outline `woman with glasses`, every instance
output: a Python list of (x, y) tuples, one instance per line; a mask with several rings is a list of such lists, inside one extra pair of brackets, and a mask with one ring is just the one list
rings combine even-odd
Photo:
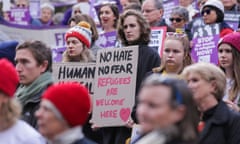
[(184, 7), (178, 6), (174, 8), (171, 13), (170, 16), (169, 21), (170, 19), (171, 25), (174, 29), (183, 29), (184, 32), (185, 27), (189, 20), (189, 16), (188, 12)]
[(191, 64), (192, 64), (192, 59), (190, 55), (190, 43), (186, 34), (184, 33), (178, 33), (168, 32), (165, 40), (163, 49), (161, 63), (160, 67), (154, 68), (152, 71), (155, 73), (160, 73), (164, 75), (167, 74), (180, 74), (184, 68), (185, 67)]
[(238, 32), (234, 32), (223, 37), (218, 46), (218, 53), (219, 63), (220, 67), (225, 71), (227, 83), (225, 91), (225, 95), (223, 98), (226, 102), (230, 108), (238, 112), (240, 111), (240, 78), (239, 74), (240, 70), (239, 64), (240, 66), (240, 45), (239, 41), (240, 37), (240, 33)]
[(219, 23), (220, 25), (220, 37), (222, 37), (227, 34), (233, 32), (233, 30), (224, 20), (224, 8), (223, 3), (219, 0), (208, 0), (203, 6), (201, 12), (201, 14), (205, 24), (212, 24)]
[(189, 87), (192, 91), (194, 100), (201, 114), (199, 126), (198, 129), (200, 133), (199, 144), (240, 144), (240, 114), (233, 111), (229, 109), (225, 102), (221, 101), (224, 95), (224, 91), (226, 86), (226, 80), (224, 72), (218, 67), (212, 64), (208, 63), (196, 63), (185, 68), (181, 74), (183, 78), (187, 81)]
[(194, 104), (193, 99), (192, 93), (188, 88), (186, 83), (182, 80), (157, 74), (153, 74), (148, 77), (143, 83), (138, 97), (137, 116), (139, 121), (140, 129), (139, 131), (141, 136), (137, 139), (132, 141), (132, 144), (160, 144), (161, 139), (163, 144), (195, 144), (198, 136), (197, 127), (199, 119), (197, 108)]

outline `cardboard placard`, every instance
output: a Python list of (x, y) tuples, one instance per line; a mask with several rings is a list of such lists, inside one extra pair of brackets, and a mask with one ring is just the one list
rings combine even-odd
[(108, 126), (119, 126), (124, 125), (129, 118), (131, 113), (131, 110), (135, 102), (135, 98), (136, 76), (137, 72), (138, 52), (138, 46), (133, 46), (131, 47), (118, 48), (104, 49), (100, 50), (97, 55), (96, 71), (95, 76), (96, 81), (95, 82), (95, 93), (93, 101), (93, 110), (92, 121), (97, 125), (101, 127)]

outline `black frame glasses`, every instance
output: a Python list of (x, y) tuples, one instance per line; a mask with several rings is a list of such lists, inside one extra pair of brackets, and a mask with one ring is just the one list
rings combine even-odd
[(174, 21), (178, 23), (182, 21), (184, 19), (180, 18), (169, 18), (169, 19), (172, 23)]
[(211, 13), (212, 9), (204, 9), (206, 10), (202, 10), (201, 13), (202, 17), (205, 13), (208, 15)]

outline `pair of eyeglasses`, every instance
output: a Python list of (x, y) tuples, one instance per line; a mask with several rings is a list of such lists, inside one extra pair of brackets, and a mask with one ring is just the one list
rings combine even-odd
[(23, 8), (28, 7), (24, 4), (17, 4), (16, 6), (19, 8)]
[(206, 13), (208, 16), (211, 12), (211, 9), (204, 9), (206, 10), (202, 10), (201, 14), (202, 16)]
[(169, 18), (169, 19), (172, 23), (174, 21), (178, 23), (182, 21), (184, 19), (180, 18)]
[(174, 37), (181, 38), (186, 36), (186, 35), (183, 31), (182, 33), (172, 32), (167, 32), (166, 35), (168, 37)]

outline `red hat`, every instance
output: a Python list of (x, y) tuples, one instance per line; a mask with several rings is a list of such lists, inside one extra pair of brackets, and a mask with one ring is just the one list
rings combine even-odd
[(85, 44), (89, 49), (91, 45), (91, 41), (92, 35), (91, 28), (90, 24), (84, 21), (81, 21), (80, 23), (75, 26), (71, 28), (66, 32), (65, 38), (67, 41), (68, 37), (74, 37), (78, 38), (83, 44)]
[(238, 50), (239, 53), (240, 51), (240, 41), (239, 43), (240, 37), (240, 33), (238, 32), (234, 32), (229, 34), (228, 34), (223, 37), (219, 42), (218, 47), (223, 43), (226, 43), (230, 45), (234, 48)]
[(17, 86), (19, 82), (19, 79), (15, 68), (12, 63), (7, 60), (8, 59), (2, 58), (4, 59), (0, 59), (0, 91), (1, 91), (6, 94), (10, 97), (14, 97), (13, 96), (16, 90)]
[(89, 115), (91, 103), (90, 98), (88, 91), (85, 87), (80, 84), (76, 83), (66, 83), (62, 84), (56, 84), (51, 86), (47, 89), (43, 95), (42, 99), (43, 99), (47, 100), (53, 104), (63, 117), (70, 126), (73, 127), (79, 125), (83, 125), (86, 121)]

